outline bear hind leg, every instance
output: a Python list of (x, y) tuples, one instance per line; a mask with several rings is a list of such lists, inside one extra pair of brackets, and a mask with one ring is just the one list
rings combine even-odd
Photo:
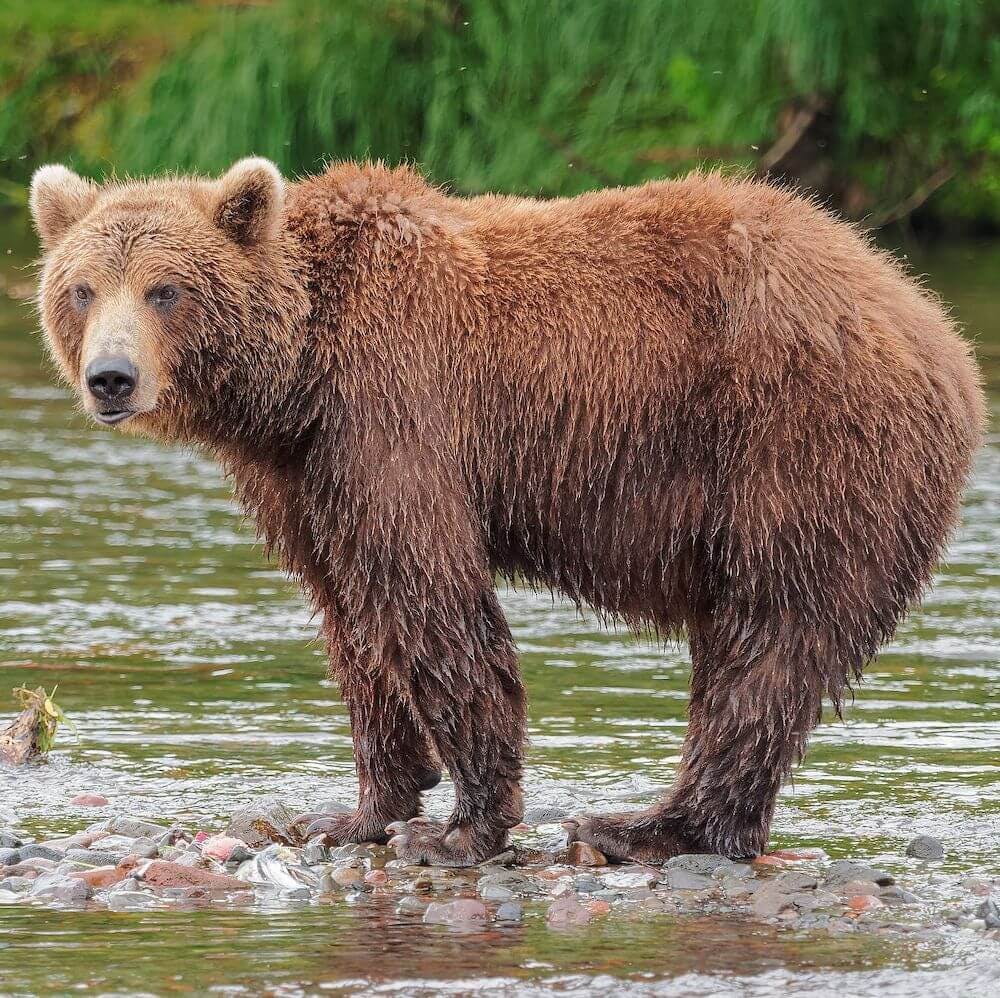
[(580, 839), (593, 845), (612, 859), (657, 863), (685, 852), (715, 853), (743, 859), (765, 851), (778, 792), (790, 769), (802, 758), (809, 735), (820, 719), (823, 695), (838, 699), (848, 675), (835, 643), (814, 629), (798, 627), (786, 617), (751, 629), (738, 619), (718, 618), (691, 630), (691, 648), (693, 665), (689, 723), (676, 782), (662, 801), (639, 813), (576, 817), (566, 823), (569, 841)]

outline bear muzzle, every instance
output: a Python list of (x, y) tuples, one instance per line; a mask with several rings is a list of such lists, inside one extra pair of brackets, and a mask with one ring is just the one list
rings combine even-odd
[(95, 417), (106, 425), (114, 425), (124, 421), (136, 413), (130, 402), (138, 385), (139, 375), (138, 370), (128, 357), (122, 354), (98, 356), (87, 365), (84, 376), (87, 387), (96, 404)]

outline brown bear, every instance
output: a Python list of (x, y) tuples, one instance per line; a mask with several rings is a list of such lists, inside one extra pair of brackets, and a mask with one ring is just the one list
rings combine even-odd
[[(405, 861), (469, 865), (501, 852), (520, 814), (526, 703), (514, 645), (494, 588), (497, 576), (545, 586), (636, 630), (689, 638), (692, 663), (690, 720), (677, 780), (661, 802), (641, 813), (578, 817), (568, 831), (614, 858), (655, 862), (688, 850), (747, 857), (765, 849), (777, 793), (829, 699), (835, 706), (925, 587), (959, 510), (961, 492), (984, 425), (984, 399), (971, 355), (942, 306), (863, 236), (807, 199), (769, 185), (711, 174), (548, 201), (498, 196), (450, 197), (406, 167), (345, 163), (288, 186), (269, 161), (249, 158), (217, 180), (175, 178), (94, 184), (57, 165), (36, 173), (30, 201), (45, 253), (39, 305), (50, 349), (90, 415), (104, 425), (210, 448), (217, 455), (268, 545), (304, 584), (322, 617), (332, 670), (350, 710), (360, 791), (355, 813), (313, 817), (309, 832), (338, 843), (387, 837)], [(420, 819), (421, 792), (437, 783), (444, 765), (455, 783), (455, 811), (444, 824)]]

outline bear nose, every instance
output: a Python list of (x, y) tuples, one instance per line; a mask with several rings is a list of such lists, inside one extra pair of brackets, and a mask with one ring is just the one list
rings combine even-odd
[(85, 377), (88, 388), (96, 399), (106, 402), (124, 402), (135, 390), (138, 378), (138, 371), (128, 358), (122, 355), (99, 357), (92, 361), (85, 370)]

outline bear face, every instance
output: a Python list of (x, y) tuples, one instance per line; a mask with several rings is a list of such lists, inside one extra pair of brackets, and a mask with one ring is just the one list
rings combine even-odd
[(296, 382), (303, 350), (302, 319), (309, 307), (291, 245), (283, 230), (285, 185), (276, 167), (264, 159), (238, 161), (220, 180), (172, 179), (95, 184), (62, 166), (42, 166), (32, 180), (30, 205), (45, 253), (39, 303), (47, 344), (65, 380), (76, 392), (85, 411), (102, 424), (164, 438), (210, 440), (225, 420), (226, 433), (253, 432)]

